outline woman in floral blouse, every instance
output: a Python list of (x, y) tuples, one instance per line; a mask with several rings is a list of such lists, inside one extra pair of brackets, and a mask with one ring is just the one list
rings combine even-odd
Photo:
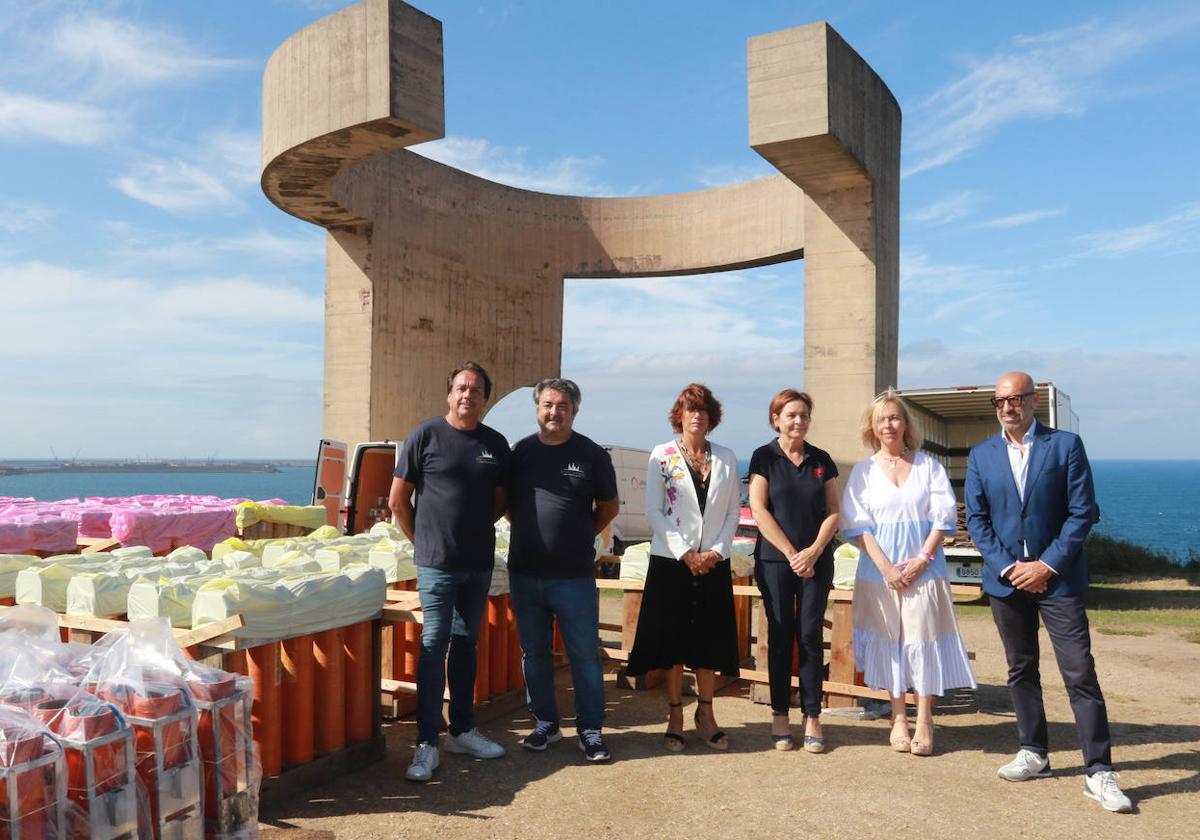
[(735, 677), (740, 673), (729, 557), (740, 510), (740, 486), (735, 455), (731, 450), (709, 442), (706, 434), (720, 423), (721, 406), (707, 387), (693, 382), (678, 395), (668, 417), (676, 436), (653, 450), (647, 463), (646, 512), (653, 529), (650, 560), (635, 639), (626, 672), (633, 677), (664, 668), (670, 713), (663, 747), (674, 752), (684, 749), (682, 701), (683, 666), (695, 670), (699, 702), (693, 718), (702, 741), (712, 749), (728, 750), (728, 740), (715, 721), (712, 702), (716, 672)]

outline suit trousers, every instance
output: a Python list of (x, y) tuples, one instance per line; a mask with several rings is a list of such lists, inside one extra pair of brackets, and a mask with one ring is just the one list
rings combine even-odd
[(1110, 730), (1105, 702), (1098, 680), (1090, 647), (1089, 626), (1082, 595), (1043, 596), (1016, 590), (1007, 597), (990, 596), (992, 613), (1003, 643), (1009, 668), (1008, 683), (1016, 717), (1021, 748), (1046, 756), (1048, 752), (1048, 738), (1039, 667), (1039, 616), (1050, 638), (1074, 715), (1086, 774), (1112, 769)]
[(787, 562), (766, 562), (759, 560), (755, 567), (755, 579), (762, 594), (767, 626), (769, 690), (773, 715), (789, 714), (794, 643), (799, 645), (799, 672), (800, 694), (803, 713), (809, 717), (818, 717), (821, 712), (824, 655), (823, 638), (823, 620), (832, 584), (832, 564), (818, 563), (814, 578), (797, 577)]

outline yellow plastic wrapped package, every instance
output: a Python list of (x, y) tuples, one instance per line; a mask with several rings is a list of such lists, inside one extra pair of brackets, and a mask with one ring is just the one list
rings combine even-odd
[(107, 572), (80, 572), (71, 577), (67, 585), (66, 594), (66, 614), (80, 616), (115, 617), (126, 613), (128, 593), (133, 581), (125, 574), (119, 571)]
[(0, 598), (15, 598), (16, 579), (19, 572), (31, 566), (38, 558), (27, 555), (0, 554)]
[(192, 623), (194, 627), (240, 614), (245, 625), (234, 634), (248, 639), (279, 639), (344, 626), (377, 617), (383, 606), (387, 585), (383, 571), (367, 566), (354, 566), (340, 572), (290, 575), (271, 581), (225, 578), (208, 581), (197, 591), (193, 604)]
[(320, 528), (326, 524), (327, 512), (325, 506), (264, 505), (250, 501), (246, 501), (235, 505), (237, 529), (244, 529), (262, 521), (286, 524), (312, 529)]

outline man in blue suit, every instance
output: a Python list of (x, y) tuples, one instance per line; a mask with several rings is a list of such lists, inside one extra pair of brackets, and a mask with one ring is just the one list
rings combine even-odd
[(1010, 372), (997, 380), (993, 402), (1002, 431), (971, 449), (965, 489), (969, 533), (984, 558), (983, 582), (1005, 650), (1009, 669), (1008, 683), (1017, 720), (1020, 748), (1016, 758), (998, 770), (1000, 777), (1014, 782), (1049, 776), (1048, 740), (1039, 669), (1038, 619), (1046, 626), (1070, 700), (1083, 753), (1085, 772), (1084, 794), (1111, 811), (1130, 812), (1133, 804), (1120, 790), (1111, 759), (1111, 742), (1106, 706), (1095, 671), (1084, 599), (1089, 579), (1082, 546), (1098, 514), (1089, 462), (1081, 439), (1073, 433), (1047, 428), (1034, 420), (1039, 396), (1028, 373)]

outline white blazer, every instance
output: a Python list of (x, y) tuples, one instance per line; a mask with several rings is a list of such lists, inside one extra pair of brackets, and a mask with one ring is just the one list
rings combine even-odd
[(712, 457), (711, 473), (704, 515), (701, 515), (694, 485), (678, 444), (675, 439), (654, 448), (648, 460), (645, 497), (647, 518), (653, 529), (651, 554), (679, 559), (688, 551), (716, 551), (724, 558), (730, 557), (733, 539), (740, 513), (740, 485), (735, 454), (729, 449), (710, 442)]

